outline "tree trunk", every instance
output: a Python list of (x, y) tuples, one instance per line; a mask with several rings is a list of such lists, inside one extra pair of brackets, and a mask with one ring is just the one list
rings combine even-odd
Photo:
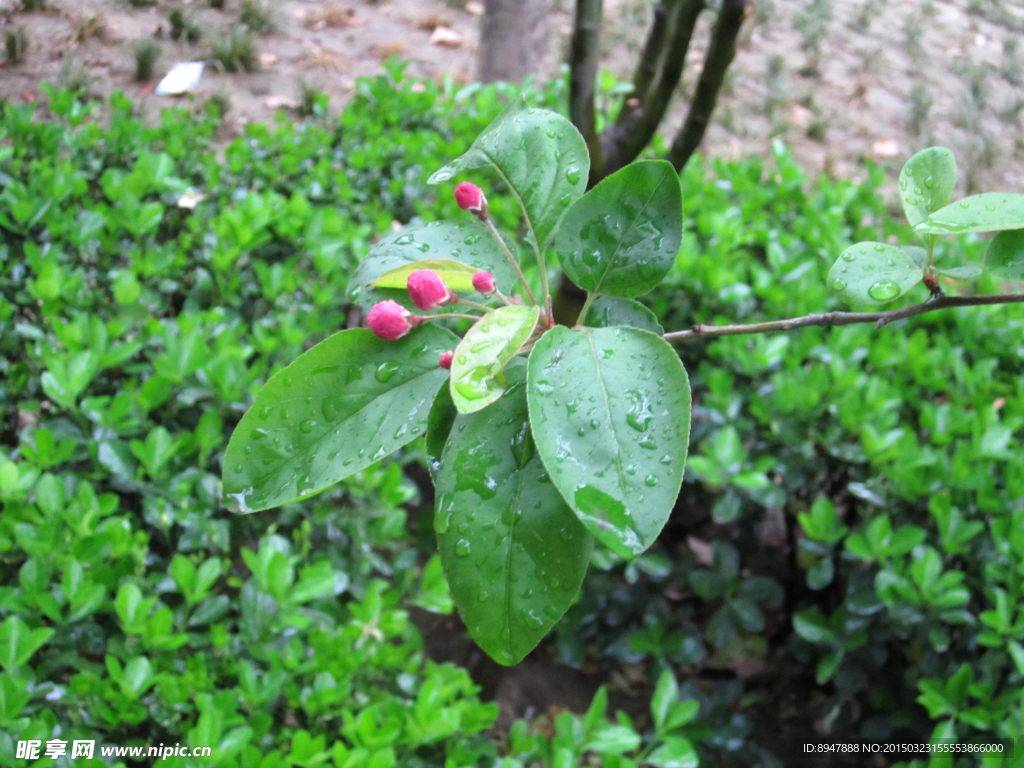
[(485, 0), (480, 39), (479, 80), (483, 82), (503, 81), (519, 83), (529, 74), (538, 72), (547, 52), (547, 21), (550, 10), (550, 0)]

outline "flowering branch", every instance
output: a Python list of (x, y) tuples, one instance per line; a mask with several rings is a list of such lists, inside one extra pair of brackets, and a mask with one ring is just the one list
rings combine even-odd
[(828, 328), (859, 323), (875, 323), (875, 328), (881, 328), (892, 322), (908, 318), (928, 312), (959, 307), (1017, 303), (1024, 303), (1024, 293), (966, 296), (937, 295), (923, 303), (900, 309), (880, 312), (835, 312), (811, 314), (801, 317), (758, 323), (717, 326), (697, 323), (691, 329), (663, 334), (664, 338), (671, 343), (706, 338), (712, 339), (727, 336), (766, 333), (795, 330), (799, 328), (816, 326)]

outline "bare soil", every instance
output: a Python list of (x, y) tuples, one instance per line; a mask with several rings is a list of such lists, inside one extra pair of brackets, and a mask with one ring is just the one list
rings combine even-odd
[[(895, 170), (912, 152), (934, 143), (949, 146), (961, 165), (961, 191), (1016, 190), (1024, 179), (1024, 140), (1020, 118), (1024, 105), (1024, 51), (1017, 48), (1024, 25), (1024, 0), (758, 0), (740, 38), (740, 48), (702, 150), (708, 155), (731, 158), (769, 154), (774, 138), (787, 143), (807, 170), (845, 177), (861, 176), (866, 158)], [(231, 102), (226, 140), (248, 121), (270, 121), (278, 109), (300, 102), (304, 85), (329, 94), (333, 111), (341, 109), (353, 91), (356, 76), (381, 73), (381, 62), (393, 55), (409, 60), (410, 75), (470, 83), (476, 70), (480, 1), (396, 0), (374, 3), (363, 0), (267, 0), (275, 30), (257, 37), (259, 69), (230, 75), (215, 62), (208, 65), (195, 97), (226, 96)], [(210, 60), (210, 45), (240, 14), (239, 0), (227, 0), (224, 11), (211, 9), (207, 0), (161, 0), (154, 6), (134, 7), (124, 0), (48, 0), (44, 12), (20, 12), (23, 0), (0, 0), (0, 36), (23, 27), (29, 44), (22, 63), (0, 67), (0, 95), (17, 100), (35, 98), (40, 82), (86, 77), (97, 94), (121, 89), (154, 116), (174, 99), (152, 95), (153, 84), (134, 83), (136, 43), (155, 37), (161, 46), (154, 79), (161, 77), (175, 61)], [(628, 80), (646, 34), (652, 3), (648, 0), (607, 0), (601, 62), (616, 79)], [(685, 116), (687, 97), (699, 74), (712, 14), (705, 14), (696, 34), (683, 80), (662, 129), (669, 140)], [(571, 0), (555, 0), (550, 21), (550, 55), (539, 67), (542, 76), (557, 75), (570, 33)], [(204, 36), (197, 44), (170, 41), (168, 12), (177, 5)]]

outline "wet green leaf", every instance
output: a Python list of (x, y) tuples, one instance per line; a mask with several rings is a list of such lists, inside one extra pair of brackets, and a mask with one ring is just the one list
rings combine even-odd
[(923, 270), (916, 263), (912, 255), (900, 248), (882, 243), (862, 242), (847, 248), (831, 268), (827, 280), (828, 287), (852, 304), (881, 305), (897, 299), (908, 292), (923, 279)]
[(976, 265), (964, 265), (964, 266), (945, 268), (940, 268), (936, 267), (934, 271), (939, 274), (956, 279), (971, 279), (978, 276), (982, 273), (982, 269)]
[(544, 466), (532, 448), (525, 387), (526, 361), (516, 360), (507, 367), (507, 391), (485, 412), (457, 415), (438, 472), (436, 524), (438, 547), (455, 602), (472, 638), (495, 660), (503, 664), (516, 664), (539, 642), (572, 603), (588, 566), (593, 537), (581, 526), (548, 477)]
[(634, 300), (607, 296), (601, 296), (594, 301), (589, 310), (584, 324), (590, 327), (606, 327), (627, 326), (649, 331), (661, 335), (665, 332), (655, 314), (645, 306)]
[(453, 347), (458, 337), (436, 325), (426, 325), (397, 342), (385, 342), (366, 329), (343, 330), (312, 348), (268, 381), (232, 435), (224, 461), (224, 491), (244, 513), (270, 508), (317, 492), (362, 469), (418, 437), (423, 432), (430, 406), (447, 373), (436, 364), (441, 353)]
[[(348, 294), (354, 302), (367, 309), (377, 302), (392, 299), (417, 313), (424, 314), (412, 302), (405, 287), (391, 288), (372, 285), (388, 273), (427, 259), (459, 261), (474, 271), (478, 269), (489, 271), (494, 275), (498, 289), (509, 294), (517, 278), (515, 271), (498, 242), (483, 223), (473, 218), (457, 223), (447, 222), (433, 222), (392, 233), (372, 247), (368, 255), (355, 270), (348, 286)], [(506, 237), (506, 243), (514, 255), (517, 249), (514, 242)], [(412, 266), (410, 272), (421, 267)]]
[(605, 179), (574, 204), (567, 214), (556, 239), (556, 249), (567, 276), (585, 290), (624, 298), (645, 294), (660, 283), (674, 263), (680, 246), (682, 227), (682, 199), (678, 175), (670, 163), (663, 161), (644, 161), (631, 164)]
[(477, 272), (479, 268), (448, 259), (427, 259), (402, 265), (386, 272), (371, 283), (371, 287), (407, 290), (408, 277), (414, 272), (423, 269), (431, 270), (440, 276), (452, 291), (473, 291), (472, 276)]
[(429, 412), (427, 422), (426, 443), (427, 465), (436, 486), (437, 480), (437, 473), (440, 468), (441, 457), (455, 419), (458, 413), (452, 400), (449, 386), (442, 386), (436, 396)]
[(1024, 229), (1001, 232), (994, 237), (991, 242), (985, 258), (986, 268), (1000, 276), (1012, 280), (1024, 280)]
[(658, 335), (631, 328), (585, 329), (577, 332), (560, 326), (544, 334), (530, 355), (528, 397), (537, 448), (554, 482), (579, 518), (601, 541), (621, 556), (632, 557), (650, 547), (667, 520), (680, 489), (688, 446), (691, 403), (688, 377), (675, 351)]
[(539, 307), (505, 306), (492, 311), (480, 318), (470, 329), (455, 349), (451, 368), (450, 389), (453, 403), (460, 413), (470, 413), (481, 410), (497, 400), (505, 389), (504, 368), (532, 333), (539, 317)]
[(917, 232), (923, 234), (953, 234), (1024, 229), (1024, 195), (1005, 193), (986, 193), (968, 197), (944, 207), (932, 214), (914, 227)]
[(951, 202), (957, 176), (955, 160), (951, 151), (943, 147), (931, 147), (919, 152), (909, 159), (901, 171), (899, 178), (900, 196), (908, 222), (915, 227), (930, 215), (946, 206)]
[(479, 136), (467, 152), (433, 174), (428, 180), (428, 184), (440, 184), (465, 171), (485, 167), (495, 168), (519, 201), (526, 219), (528, 241), (542, 252), (546, 249), (571, 203), (580, 198), (585, 191), (590, 167), (589, 154), (583, 138), (575, 127), (565, 118), (549, 111), (530, 108), (523, 97), (514, 100)]

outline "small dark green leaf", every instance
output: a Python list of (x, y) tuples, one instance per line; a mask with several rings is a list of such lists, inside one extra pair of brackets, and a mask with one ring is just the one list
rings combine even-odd
[(852, 304), (878, 305), (888, 303), (904, 295), (923, 279), (923, 271), (915, 262), (912, 256), (899, 248), (882, 243), (862, 242), (847, 248), (831, 268), (827, 279), (828, 287)]
[(571, 203), (578, 199), (585, 191), (590, 169), (589, 155), (584, 139), (568, 119), (550, 111), (530, 108), (523, 97), (519, 97), (502, 112), (479, 136), (467, 152), (432, 175), (428, 180), (428, 184), (440, 184), (465, 171), (485, 167), (495, 168), (519, 201), (526, 219), (528, 241), (543, 254)]
[(408, 277), (415, 271), (423, 269), (431, 270), (440, 276), (452, 291), (473, 291), (472, 277), (479, 269), (451, 259), (427, 259), (402, 265), (386, 272), (371, 283), (371, 287), (407, 290)]
[(620, 297), (632, 297), (646, 293), (660, 283), (674, 263), (680, 246), (682, 229), (682, 199), (678, 175), (670, 163), (663, 161), (644, 161), (631, 164), (606, 178), (574, 204), (567, 214), (556, 239), (556, 249), (565, 272), (576, 284), (589, 291)]
[(470, 413), (481, 410), (499, 399), (504, 389), (504, 368), (531, 335), (539, 318), (539, 308), (510, 305), (493, 310), (479, 319), (470, 329), (455, 349), (451, 368), (450, 389), (453, 403), (460, 413)]
[(691, 404), (688, 377), (675, 351), (658, 335), (631, 328), (584, 329), (576, 332), (559, 325), (540, 338), (530, 357), (528, 396), (536, 446), (556, 486), (584, 524), (607, 546), (623, 557), (635, 557), (651, 545), (666, 522), (680, 489), (688, 446)]
[(830, 627), (827, 619), (816, 609), (798, 612), (793, 618), (794, 629), (800, 637), (809, 642), (816, 643), (829, 643), (838, 641), (835, 633)]
[(943, 147), (931, 147), (919, 152), (909, 159), (901, 171), (899, 178), (900, 195), (906, 216), (911, 226), (916, 226), (931, 214), (946, 206), (951, 202), (957, 176), (955, 160), (951, 151)]
[(986, 257), (986, 267), (997, 275), (1012, 280), (1024, 280), (1024, 229), (1002, 231), (992, 239)]
[(473, 639), (499, 664), (515, 664), (533, 649), (572, 603), (587, 568), (594, 539), (579, 523), (548, 478), (543, 464), (535, 453), (515, 449), (528, 441), (530, 432), (525, 391), (526, 361), (514, 361), (508, 367), (506, 393), (485, 412), (456, 416), (438, 473), (436, 524), (438, 547), (454, 600)]
[(1005, 193), (984, 193), (965, 198), (949, 205), (931, 214), (923, 221), (914, 227), (916, 232), (923, 234), (953, 234), (1024, 229), (1024, 195)]
[(443, 328), (427, 324), (398, 342), (385, 342), (366, 329), (343, 330), (312, 348), (267, 382), (233, 434), (224, 459), (224, 491), (234, 499), (242, 513), (270, 508), (317, 492), (362, 469), (416, 438), (424, 431), (430, 404), (448, 373), (436, 364), (441, 353), (453, 347), (458, 337)]
[(440, 468), (441, 457), (453, 424), (458, 413), (452, 401), (449, 387), (443, 385), (439, 390), (432, 405), (427, 421), (426, 446), (427, 464), (434, 483), (437, 484), (437, 473)]
[[(461, 222), (433, 222), (392, 233), (373, 246), (368, 255), (357, 267), (348, 285), (348, 294), (354, 302), (367, 309), (377, 302), (391, 298), (406, 307), (422, 314), (414, 305), (405, 289), (374, 287), (373, 283), (389, 272), (426, 259), (441, 260), (456, 260), (472, 268), (485, 270), (493, 273), (499, 291), (510, 293), (517, 276), (506, 255), (485, 224), (474, 218)], [(516, 251), (515, 243), (506, 238), (506, 243), (514, 255)]]
[(645, 306), (634, 300), (607, 296), (601, 296), (594, 301), (588, 311), (584, 324), (590, 327), (613, 327), (624, 326), (637, 328), (661, 335), (665, 332), (655, 314)]

